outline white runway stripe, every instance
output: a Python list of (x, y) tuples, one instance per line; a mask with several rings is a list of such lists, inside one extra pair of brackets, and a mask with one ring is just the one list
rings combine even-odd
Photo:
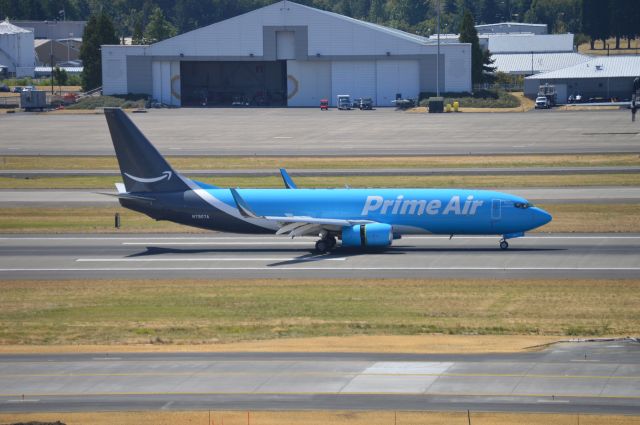
[(270, 245), (283, 245), (287, 246), (296, 245), (303, 245), (307, 246), (314, 243), (313, 241), (303, 242), (290, 242), (286, 240), (281, 241), (265, 241), (243, 242), (218, 242), (214, 241), (208, 242), (156, 242), (152, 241), (146, 242), (123, 242), (122, 245), (131, 246), (143, 246), (152, 244), (156, 246), (160, 245), (183, 246), (211, 245), (226, 246), (247, 245), (251, 246)]

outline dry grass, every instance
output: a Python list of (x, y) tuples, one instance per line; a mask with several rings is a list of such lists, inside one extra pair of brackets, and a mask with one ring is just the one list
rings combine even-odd
[(605, 49), (602, 41), (598, 40), (595, 44), (595, 49), (592, 50), (589, 42), (581, 44), (577, 49), (581, 53), (592, 55), (637, 55), (640, 51), (640, 39), (631, 39), (631, 49), (627, 49), (627, 39), (621, 39), (620, 44), (621, 49), (614, 49), (615, 45), (615, 38), (610, 38), (605, 42), (610, 46), (609, 50)]
[[(383, 176), (307, 176), (294, 178), (300, 188), (342, 188), (347, 185), (354, 188), (391, 187), (420, 188), (459, 188), (488, 189), (522, 187), (573, 187), (596, 186), (640, 186), (640, 173), (582, 174), (556, 174), (549, 173), (541, 175), (484, 175), (480, 176), (466, 175), (428, 176), (421, 175)], [(0, 189), (96, 189), (113, 188), (115, 183), (123, 180), (118, 176), (66, 176), (62, 177), (20, 178), (0, 177)], [(220, 187), (267, 188), (283, 188), (282, 178), (278, 176), (258, 177), (220, 177), (198, 176), (197, 180)]]
[[(0, 208), (0, 233), (154, 233), (201, 233), (206, 231), (165, 221), (156, 221), (141, 214), (116, 206), (111, 207), (85, 207), (63, 208), (30, 207)], [(552, 222), (544, 226), (539, 231), (565, 233), (622, 233), (627, 232), (640, 233), (640, 223), (637, 204), (589, 204), (561, 204), (539, 205), (554, 217)], [(122, 226), (120, 230), (114, 228), (114, 216), (116, 212), (120, 214)]]
[[(376, 157), (261, 157), (257, 156), (245, 157), (217, 157), (213, 156), (193, 157), (168, 156), (168, 160), (177, 170), (191, 170), (226, 169), (231, 170), (270, 169), (275, 170), (282, 167), (294, 169), (371, 169), (394, 168), (435, 168), (452, 167), (475, 168), (498, 167), (556, 167), (579, 166), (640, 166), (640, 154), (568, 154), (566, 155), (515, 155), (493, 156), (446, 156)], [(41, 169), (54, 170), (114, 170), (119, 168), (115, 156), (84, 156), (80, 157), (58, 156), (0, 156), (0, 170), (37, 170)]]
[(374, 336), (362, 335), (335, 337), (318, 337), (262, 340), (209, 344), (177, 344), (91, 345), (0, 345), (0, 353), (8, 354), (49, 353), (94, 353), (117, 352), (326, 352), (349, 353), (403, 353), (432, 354), (475, 353), (497, 353), (531, 351), (561, 340), (558, 336), (528, 335), (461, 335), (427, 334), (425, 335), (378, 335)]
[(393, 335), (412, 336), (431, 334), (462, 335), (524, 335), (565, 337), (631, 335), (640, 330), (640, 316), (636, 313), (640, 299), (640, 280), (535, 280), (367, 279), (341, 281), (257, 279), (208, 281), (194, 280), (159, 280), (151, 281), (119, 280), (94, 282), (84, 281), (0, 281), (0, 345), (116, 345), (139, 344), (200, 345), (281, 339)]
[[(107, 425), (118, 424), (193, 425), (197, 424), (210, 425), (220, 424), (235, 425), (245, 425), (249, 422), (254, 425), (432, 425), (468, 425), (467, 412), (363, 411), (256, 411), (248, 412), (225, 411), (165, 412), (115, 412), (51, 413), (26, 413), (0, 414), (0, 423), (39, 421), (54, 421), (59, 420), (68, 425)], [(636, 416), (609, 415), (561, 414), (506, 413), (484, 413), (470, 412), (472, 425), (549, 425), (574, 425), (578, 423), (582, 425), (640, 425), (640, 418)]]

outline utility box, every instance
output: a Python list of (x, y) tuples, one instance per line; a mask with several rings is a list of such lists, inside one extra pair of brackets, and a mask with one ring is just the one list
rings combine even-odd
[(20, 107), (26, 111), (30, 111), (37, 110), (43, 111), (47, 107), (46, 100), (46, 91), (41, 91), (30, 90), (26, 91), (22, 91), (20, 95)]
[(444, 111), (444, 98), (442, 97), (430, 97), (428, 101), (428, 112), (431, 113), (443, 113)]

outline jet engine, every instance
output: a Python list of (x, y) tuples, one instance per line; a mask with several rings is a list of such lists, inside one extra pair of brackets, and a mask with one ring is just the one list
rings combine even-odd
[(390, 246), (394, 238), (392, 228), (389, 224), (377, 223), (370, 223), (372, 224), (360, 225), (356, 225), (349, 227), (343, 227), (342, 232), (342, 246), (347, 247), (383, 247)]

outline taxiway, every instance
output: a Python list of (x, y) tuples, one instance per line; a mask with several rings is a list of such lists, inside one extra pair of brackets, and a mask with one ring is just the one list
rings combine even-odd
[(539, 412), (640, 414), (640, 344), (633, 340), (555, 344), (543, 351), (517, 354), (446, 355), (270, 353), (202, 353), (23, 355), (0, 355), (0, 412), (147, 410), (249, 409), (270, 410), (290, 409), (431, 410), (514, 411)]

